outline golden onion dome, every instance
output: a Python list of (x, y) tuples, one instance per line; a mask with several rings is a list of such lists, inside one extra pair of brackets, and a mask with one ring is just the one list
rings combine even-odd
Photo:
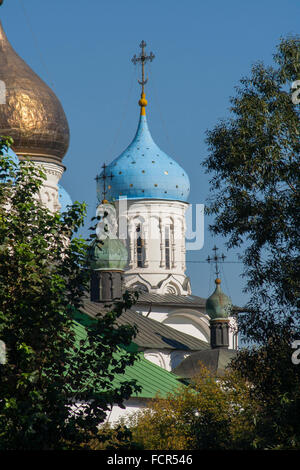
[(60, 163), (68, 149), (69, 141), (69, 126), (63, 108), (55, 94), (19, 56), (12, 47), (7, 38), (0, 22), (0, 80), (5, 83), (6, 95), (5, 104), (0, 104), (0, 135), (11, 136), (14, 140), (13, 150), (20, 157), (29, 156), (31, 160)]

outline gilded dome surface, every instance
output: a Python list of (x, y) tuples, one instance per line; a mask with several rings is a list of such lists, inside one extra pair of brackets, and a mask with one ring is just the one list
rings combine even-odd
[(57, 97), (53, 92), (18, 55), (11, 46), (5, 34), (0, 21), (0, 80), (5, 83), (6, 93), (6, 102), (0, 105), (0, 134), (10, 136), (14, 139), (13, 149), (19, 157), (30, 155), (31, 160), (44, 161), (56, 163), (60, 163), (68, 149), (69, 141), (69, 127), (64, 111)]

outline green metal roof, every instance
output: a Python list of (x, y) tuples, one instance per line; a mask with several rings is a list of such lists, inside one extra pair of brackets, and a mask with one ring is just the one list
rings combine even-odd
[[(158, 393), (161, 397), (165, 397), (180, 385), (182, 379), (174, 374), (165, 370), (144, 358), (143, 352), (140, 352), (137, 359), (133, 365), (129, 366), (125, 369), (124, 374), (120, 374), (115, 377), (113, 382), (117, 387), (122, 381), (135, 379), (142, 388), (142, 390), (138, 393), (133, 394), (132, 397), (145, 398), (155, 398)], [(86, 339), (87, 334), (86, 329), (96, 321), (79, 311), (75, 311), (73, 316), (74, 318), (74, 329), (77, 341)], [(133, 342), (130, 348), (123, 348), (132, 351), (137, 351), (137, 346)], [(114, 355), (117, 360), (121, 352)]]

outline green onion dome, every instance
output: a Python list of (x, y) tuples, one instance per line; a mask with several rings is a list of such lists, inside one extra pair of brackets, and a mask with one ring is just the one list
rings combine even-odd
[(232, 308), (232, 302), (230, 298), (225, 294), (223, 292), (220, 285), (221, 284), (221, 280), (217, 278), (215, 281), (216, 285), (216, 288), (212, 295), (207, 299), (206, 304), (206, 312), (212, 320), (219, 318), (227, 318), (230, 316)]
[(98, 240), (93, 241), (88, 251), (88, 264), (91, 269), (96, 270), (104, 270), (108, 271), (115, 270), (121, 270), (123, 271), (127, 264), (128, 255), (127, 250), (125, 246), (122, 241), (116, 238), (107, 238), (103, 240)]

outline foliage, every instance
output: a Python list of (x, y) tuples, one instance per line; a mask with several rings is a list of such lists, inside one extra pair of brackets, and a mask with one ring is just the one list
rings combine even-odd
[(294, 365), (291, 360), (290, 332), (283, 334), (280, 330), (280, 334), (275, 335), (263, 346), (242, 350), (233, 361), (232, 367), (248, 380), (251, 385), (250, 392), (251, 398), (258, 406), (255, 424), (255, 438), (252, 445), (257, 449), (300, 449), (300, 425), (299, 421), (300, 409), (300, 376), (299, 365)]
[(290, 88), (293, 82), (300, 78), (300, 38), (291, 38), (282, 39), (274, 56), (275, 65), (268, 67), (261, 63), (254, 64), (250, 78), (241, 79), (235, 98), (231, 98), (231, 118), (221, 122), (206, 135), (210, 153), (204, 164), (208, 172), (212, 174), (211, 187), (214, 196), (210, 199), (208, 213), (215, 215), (215, 220), (211, 228), (214, 233), (228, 237), (228, 247), (244, 247), (243, 261), (246, 268), (247, 288), (251, 295), (247, 313), (240, 316), (239, 324), (240, 332), (247, 335), (247, 339), (259, 342), (264, 342), (275, 324), (280, 325), (283, 330), (292, 326), (299, 332), (299, 229), (300, 221), (299, 202), (299, 156), (300, 152), (299, 125), (300, 104), (293, 104)]
[(149, 408), (138, 412), (129, 418), (127, 423), (132, 433), (132, 438), (135, 443), (142, 445), (145, 449), (150, 450), (237, 449), (251, 448), (251, 443), (254, 438), (254, 419), (256, 411), (256, 406), (250, 399), (249, 388), (244, 380), (240, 378), (238, 373), (234, 372), (228, 373), (218, 381), (203, 367), (199, 367), (199, 375), (190, 385), (179, 387), (176, 391), (165, 398), (158, 397), (149, 403)]
[[(84, 448), (87, 441), (98, 432), (98, 427), (113, 403), (122, 406), (122, 402), (131, 395), (132, 391), (138, 389), (134, 381), (124, 381), (114, 387), (111, 382), (116, 374), (122, 374), (127, 366), (133, 363), (135, 355), (119, 348), (119, 344), (128, 345), (135, 330), (128, 326), (116, 327), (115, 321), (124, 308), (128, 308), (132, 301), (129, 295), (112, 310), (99, 319), (93, 327), (87, 329), (87, 338), (78, 343), (71, 309), (80, 307), (81, 297), (87, 287), (89, 272), (83, 267), (86, 256), (86, 241), (73, 236), (83, 222), (86, 206), (76, 202), (63, 214), (49, 212), (39, 201), (39, 190), (46, 177), (40, 168), (28, 161), (16, 164), (6, 154), (12, 142), (11, 138), (2, 138), (0, 144), (1, 171), (0, 177), (0, 338), (6, 348), (6, 362), (0, 365), (0, 449), (42, 449), (75, 449)], [(118, 361), (113, 354), (119, 350)]]
[(300, 105), (292, 99), (291, 87), (300, 77), (300, 40), (297, 36), (281, 39), (274, 57), (274, 65), (268, 67), (261, 63), (254, 64), (250, 77), (241, 80), (235, 97), (231, 98), (231, 118), (219, 124), (206, 135), (210, 153), (204, 164), (208, 173), (212, 174), (212, 189), (213, 193), (208, 212), (215, 215), (215, 221), (211, 228), (214, 233), (228, 237), (228, 247), (240, 247), (244, 249), (242, 258), (245, 265), (246, 289), (251, 295), (244, 313), (239, 314), (238, 324), (240, 332), (249, 345), (248, 349), (240, 351), (233, 365), (251, 384), (251, 395), (260, 408), (257, 419), (255, 447), (260, 448), (299, 448), (300, 430), (297, 420), (300, 408), (300, 367), (292, 362), (292, 343), (300, 338), (299, 282), (300, 278), (299, 235), (300, 218), (299, 175), (300, 134), (299, 119)]
[(93, 439), (89, 442), (89, 449), (92, 450), (143, 450), (142, 444), (134, 441), (131, 430), (126, 425), (121, 419), (120, 423), (115, 426), (107, 422), (102, 424), (97, 437)]

